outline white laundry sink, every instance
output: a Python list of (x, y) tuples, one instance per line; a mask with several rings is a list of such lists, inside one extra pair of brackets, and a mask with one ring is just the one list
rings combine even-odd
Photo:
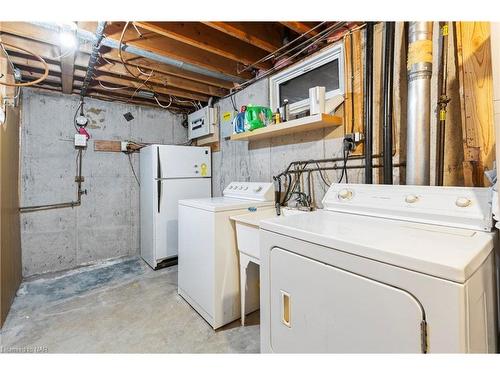
[[(276, 208), (267, 208), (265, 209), (259, 210), (242, 215), (232, 216), (230, 220), (234, 220), (236, 228), (237, 244), (239, 251), (249, 256), (258, 262), (260, 258), (259, 237), (260, 221), (266, 219), (277, 217)], [(281, 208), (281, 216), (288, 216), (298, 214), (304, 214), (308, 212), (293, 209)]]

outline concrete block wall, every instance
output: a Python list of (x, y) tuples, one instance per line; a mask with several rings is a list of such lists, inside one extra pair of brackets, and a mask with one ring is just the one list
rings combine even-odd
[[(291, 134), (286, 136), (254, 141), (239, 141), (221, 140), (220, 151), (213, 153), (213, 190), (214, 196), (221, 196), (223, 188), (232, 181), (272, 181), (272, 176), (276, 175), (285, 169), (291, 161), (336, 157), (342, 157), (342, 142), (344, 131), (342, 126), (333, 131), (329, 129), (322, 129), (310, 132)], [(250, 104), (269, 106), (269, 79), (262, 79), (234, 95), (234, 100), (238, 109), (243, 105)], [(314, 199), (317, 205), (321, 207), (321, 201), (327, 189), (315, 172), (313, 176), (314, 190)], [(349, 182), (360, 183), (364, 182), (364, 169), (350, 169), (349, 174)], [(219, 113), (232, 112), (233, 108), (230, 98), (226, 98), (216, 103), (220, 108)], [(325, 173), (330, 181), (339, 181), (341, 170)], [(357, 164), (353, 160), (350, 165)]]
[[(132, 140), (151, 143), (178, 144), (187, 141), (187, 130), (182, 127), (180, 117), (165, 110), (90, 99), (85, 101), (85, 112), (91, 121), (87, 128), (92, 137), (83, 158), (84, 189), (88, 191), (88, 195), (82, 197), (82, 207), (25, 213), (21, 215), (22, 258), (24, 276), (67, 269), (80, 265), (123, 256), (137, 254), (139, 250), (139, 188), (133, 175), (127, 155), (119, 153), (93, 152), (93, 140)], [(73, 117), (79, 102), (79, 96), (58, 94), (32, 89), (24, 89), (22, 95), (21, 118), (21, 206), (35, 205), (71, 201), (76, 199), (76, 186), (74, 182), (76, 170), (76, 152), (73, 146)], [(139, 175), (139, 155), (134, 153), (131, 157), (137, 175)], [(135, 119), (128, 123), (122, 115), (130, 111)]]

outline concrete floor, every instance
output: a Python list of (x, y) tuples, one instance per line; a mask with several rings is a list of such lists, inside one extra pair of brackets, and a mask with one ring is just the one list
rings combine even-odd
[(247, 326), (241, 327), (238, 321), (215, 331), (177, 294), (177, 266), (155, 271), (151, 270), (141, 259), (135, 257), (70, 271), (23, 282), (4, 326), (0, 333), (0, 344), (2, 351), (39, 351), (53, 353), (225, 353), (259, 353), (259, 317), (257, 312), (247, 316)]

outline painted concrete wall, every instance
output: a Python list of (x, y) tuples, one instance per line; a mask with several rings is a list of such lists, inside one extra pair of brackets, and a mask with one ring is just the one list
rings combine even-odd
[[(342, 157), (342, 140), (344, 131), (342, 126), (334, 130), (328, 129), (322, 129), (310, 132), (291, 134), (286, 136), (249, 142), (245, 141), (232, 141), (221, 139), (220, 151), (213, 153), (213, 192), (215, 196), (221, 196), (223, 188), (232, 181), (272, 181), (272, 176), (276, 175), (285, 169), (291, 161), (336, 157)], [(269, 79), (264, 79), (233, 95), (238, 108), (249, 103), (257, 105), (269, 105)], [(318, 175), (312, 175), (314, 183), (315, 201), (319, 207), (326, 190)], [(364, 169), (349, 170), (349, 182), (360, 183), (364, 181)], [(216, 104), (221, 107), (219, 112), (222, 116), (226, 112), (234, 110), (230, 99), (226, 98)], [(326, 173), (330, 181), (339, 181), (341, 170)], [(350, 165), (355, 165), (358, 161), (351, 161)], [(342, 166), (342, 161), (337, 164)]]
[[(106, 259), (139, 253), (139, 189), (131, 170), (127, 156), (120, 153), (93, 152), (93, 140), (130, 140), (169, 144), (186, 142), (187, 132), (180, 124), (180, 118), (164, 110), (146, 107), (88, 99), (85, 106), (85, 111), (91, 122), (88, 128), (92, 138), (83, 158), (84, 189), (88, 190), (88, 195), (82, 197), (82, 207), (25, 213), (21, 217), (23, 276), (65, 269)], [(21, 143), (21, 206), (35, 205), (71, 201), (76, 199), (76, 186), (74, 182), (76, 170), (76, 154), (72, 138), (74, 134), (73, 117), (78, 104), (79, 97), (25, 89), (22, 96)], [(139, 154), (133, 154), (132, 159), (137, 175), (139, 175)], [(136, 119), (128, 122), (124, 119), (123, 114), (130, 111)]]

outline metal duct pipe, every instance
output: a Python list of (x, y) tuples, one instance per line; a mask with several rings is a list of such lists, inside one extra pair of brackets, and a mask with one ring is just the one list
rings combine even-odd
[(407, 69), (408, 73), (408, 93), (407, 116), (407, 158), (406, 183), (410, 185), (430, 185), (430, 84), (432, 72), (432, 34), (433, 26), (432, 22), (410, 22), (409, 24)]
[(385, 22), (385, 29), (384, 54), (383, 83), (383, 167), (383, 178), (384, 184), (393, 184), (393, 155), (392, 157), (393, 139), (392, 135), (393, 127), (393, 88), (394, 80), (393, 76), (394, 66), (395, 22)]
[(80, 96), (83, 97), (86, 95), (88, 87), (93, 78), (94, 69), (97, 62), (99, 58), (99, 51), (104, 35), (104, 30), (106, 25), (106, 21), (99, 21), (96, 29), (94, 42), (93, 42), (91, 55), (90, 56), (85, 78), (81, 87)]
[(366, 26), (365, 58), (365, 75), (364, 84), (365, 90), (364, 105), (365, 127), (365, 147), (364, 152), (366, 157), (365, 160), (365, 183), (369, 184), (373, 183), (372, 155), (373, 149), (373, 30), (374, 26), (372, 22), (368, 22)]
[[(151, 60), (169, 65), (188, 71), (231, 82), (243, 83), (245, 80), (239, 77), (232, 76), (202, 68), (201, 67), (164, 56), (133, 46), (122, 45), (122, 50)], [(82, 40), (89, 42), (94, 42), (95, 38), (95, 34), (87, 30), (77, 29), (77, 37)], [(119, 49), (119, 41), (104, 37), (102, 41), (102, 45), (115, 49)], [(53, 23), (39, 22), (31, 22), (32, 24), (54, 31), (59, 31), (59, 27)]]

